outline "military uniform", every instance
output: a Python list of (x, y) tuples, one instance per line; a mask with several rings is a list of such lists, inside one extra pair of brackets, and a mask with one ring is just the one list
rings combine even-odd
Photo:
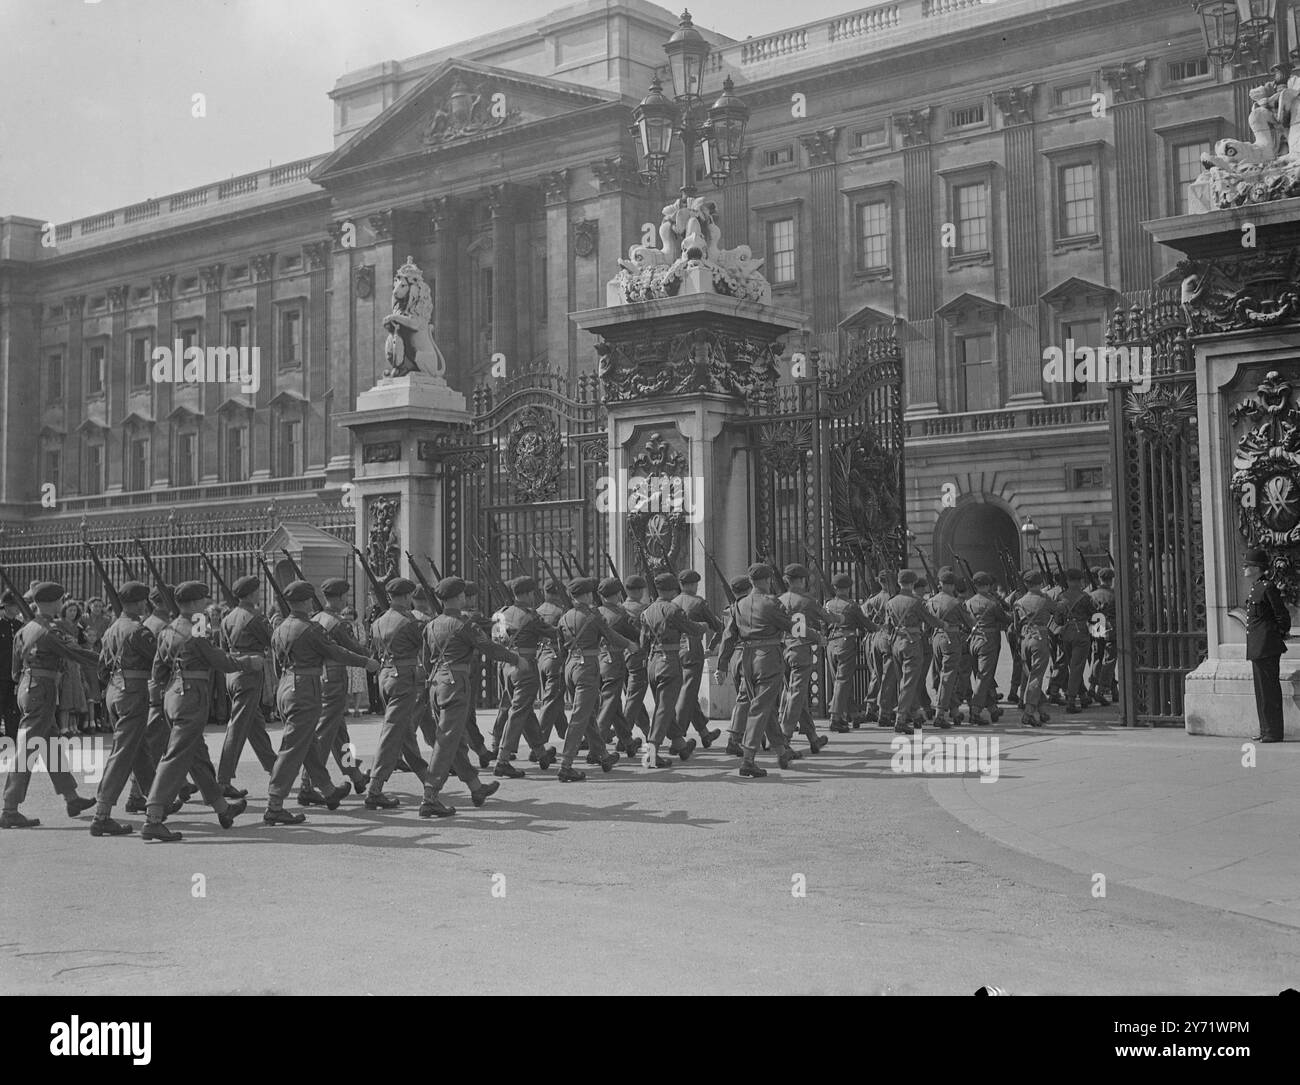
[[(607, 773), (618, 757), (607, 757), (605, 743), (595, 720), (600, 690), (599, 656), (602, 645), (610, 651), (625, 651), (635, 645), (608, 626), (598, 609), (582, 603), (576, 603), (560, 617), (559, 626), (565, 652), (565, 683), (573, 705), (561, 758), (562, 772), (561, 779), (573, 779), (572, 763), (585, 736), (593, 762), (598, 762)], [(596, 582), (589, 578), (581, 578), (568, 585), (573, 599), (596, 592)]]
[[(1259, 724), (1259, 738), (1267, 742), (1280, 742), (1284, 739), (1283, 705), (1280, 681), (1280, 656), (1286, 652), (1286, 641), (1291, 625), (1291, 615), (1280, 592), (1267, 576), (1259, 576), (1252, 585), (1245, 607), (1247, 625), (1246, 658), (1251, 662), (1255, 699)], [(1247, 555), (1247, 560), (1263, 569), (1267, 568), (1267, 553), (1253, 548)]]
[[(777, 711), (781, 696), (784, 667), (782, 638), (794, 628), (791, 618), (778, 601), (755, 586), (749, 594), (739, 599), (731, 611), (724, 633), (720, 666), (724, 666), (734, 645), (738, 645), (740, 655), (739, 672), (749, 703), (744, 735), (741, 743), (744, 759), (741, 772), (753, 767), (759, 745), (765, 734), (785, 767), (791, 755), (787, 749), (784, 734), (777, 721)], [(765, 566), (755, 566), (750, 569), (752, 579), (759, 581), (769, 578)]]
[[(654, 698), (654, 710), (645, 758), (648, 763), (652, 754), (665, 739), (671, 739), (670, 752), (681, 754), (685, 760), (695, 748), (694, 740), (686, 741), (683, 721), (677, 718), (676, 709), (682, 681), (681, 654), (681, 637), (692, 634), (703, 637), (705, 627), (689, 620), (675, 603), (666, 598), (659, 598), (648, 605), (642, 613), (641, 645), (649, 651), (648, 672), (649, 685)], [(656, 585), (662, 591), (676, 593), (679, 587), (672, 575), (656, 577)]]
[[(378, 673), (380, 690), (385, 707), (385, 714), (366, 797), (367, 806), (389, 807), (397, 803), (383, 796), (383, 786), (396, 768), (399, 758), (404, 757), (415, 743), (416, 712), (419, 699), (418, 687), (424, 684), (424, 673), (419, 662), (422, 640), (422, 626), (412, 615), (391, 607), (373, 621), (371, 628), (371, 645), (382, 667)], [(422, 757), (417, 765), (411, 765), (407, 766), (417, 770), (422, 782), (425, 768)], [(404, 580), (396, 585), (402, 588), (415, 586)], [(395, 592), (391, 586), (386, 589), (392, 594), (406, 594)]]
[(892, 726), (897, 704), (898, 688), (898, 671), (892, 655), (892, 638), (885, 628), (886, 610), (891, 595), (884, 587), (865, 602), (864, 611), (868, 621), (876, 630), (869, 642), (868, 659), (869, 675), (867, 722), (876, 722), (881, 726)]
[[(925, 660), (923, 646), (926, 629), (941, 630), (945, 627), (930, 612), (921, 598), (901, 590), (885, 604), (885, 630), (890, 639), (893, 662), (898, 674), (898, 698), (894, 721), (896, 730), (910, 733), (913, 713), (917, 705), (919, 691), (925, 675)], [(886, 722), (886, 718), (882, 713), (881, 722)]]
[(930, 612), (943, 626), (932, 634), (931, 643), (939, 679), (936, 697), (936, 724), (942, 728), (950, 725), (960, 704), (956, 698), (963, 659), (967, 657), (968, 639), (974, 623), (965, 605), (954, 595), (941, 588), (926, 602)]
[[(707, 749), (720, 732), (710, 728), (708, 718), (699, 705), (699, 693), (705, 666), (706, 653), (702, 637), (686, 635), (682, 640), (680, 654), (682, 669), (682, 682), (675, 709), (683, 734), (692, 724), (700, 736), (702, 745)], [(684, 590), (672, 600), (688, 619), (707, 628), (714, 634), (714, 640), (719, 639), (724, 628), (721, 621), (703, 597)], [(699, 574), (689, 570), (680, 576), (681, 584), (698, 583)]]
[(991, 699), (1001, 647), (1002, 631), (1010, 625), (1010, 617), (999, 599), (980, 593), (971, 597), (965, 605), (973, 620), (973, 627), (970, 638), (974, 690), (970, 703), (972, 723), (984, 723), (979, 717), (984, 708), (989, 708), (992, 721), (996, 721), (1002, 712)]
[(1103, 618), (1101, 635), (1093, 638), (1094, 654), (1089, 686), (1093, 699), (1105, 705), (1107, 697), (1113, 697), (1115, 693), (1115, 675), (1117, 660), (1116, 619), (1116, 596), (1108, 581), (1104, 579), (1100, 585), (1089, 593), (1092, 603), (1094, 623), (1098, 614)]
[[(521, 735), (529, 742), (543, 770), (549, 766), (553, 759), (541, 739), (541, 733), (536, 722), (530, 720), (533, 704), (538, 694), (540, 682), (537, 660), (539, 646), (545, 641), (554, 643), (559, 635), (558, 630), (546, 623), (534, 609), (517, 601), (502, 612), (500, 621), (506, 645), (518, 656), (518, 662), (503, 664), (503, 697), (510, 701), (495, 773), (504, 776), (516, 775), (519, 770), (512, 770), (510, 764), (516, 755)], [(516, 598), (535, 590), (535, 584), (526, 577), (514, 581)]]
[(742, 742), (749, 710), (749, 691), (742, 679), (740, 664), (742, 656), (737, 652), (740, 642), (735, 620), (736, 607), (741, 599), (750, 592), (752, 585), (748, 577), (733, 578), (730, 584), (735, 601), (725, 608), (722, 617), (724, 631), (720, 643), (716, 669), (718, 674), (725, 676), (732, 682), (735, 693), (729, 724), (728, 755), (743, 756)]
[[(17, 738), (21, 713), (17, 698), (17, 682), (13, 679), (10, 664), (12, 659), (15, 637), (24, 624), (20, 618), (11, 618), (0, 611), (0, 734), (13, 739)], [(6, 590), (5, 595), (16, 601), (16, 597)]]
[(1084, 668), (1087, 661), (1091, 638), (1088, 624), (1093, 610), (1092, 598), (1071, 579), (1070, 585), (1056, 604), (1058, 622), (1061, 628), (1060, 641), (1066, 675), (1066, 698), (1067, 712), (1080, 712), (1078, 703), (1080, 692), (1083, 686)]
[[(628, 671), (623, 708), (623, 713), (630, 727), (639, 727), (648, 740), (651, 727), (645, 700), (648, 689), (648, 654), (643, 651), (628, 654), (626, 660)], [(639, 629), (641, 616), (648, 605), (644, 600), (627, 599), (622, 607)], [(638, 576), (629, 577), (626, 587), (629, 591), (636, 587), (645, 588), (644, 580)]]
[(617, 738), (618, 749), (629, 756), (635, 755), (642, 742), (635, 738), (624, 710), (623, 700), (629, 668), (636, 662), (644, 671), (644, 654), (639, 646), (640, 632), (639, 625), (616, 599), (622, 587), (612, 578), (600, 584), (602, 594), (607, 591), (599, 610), (606, 625), (631, 643), (627, 650), (617, 650), (602, 640), (599, 657), (600, 699), (597, 722), (604, 743)]
[(1020, 653), (1023, 662), (1024, 684), (1022, 722), (1036, 727), (1049, 718), (1042, 707), (1044, 699), (1043, 680), (1051, 653), (1049, 628), (1056, 606), (1039, 591), (1030, 589), (1013, 604), (1013, 621), (1018, 633)]
[[(233, 783), (245, 742), (249, 743), (262, 767), (269, 775), (275, 764), (275, 751), (267, 730), (262, 704), (266, 675), (266, 661), (271, 647), (272, 629), (266, 617), (254, 611), (250, 602), (242, 602), (221, 621), (222, 646), (235, 659), (257, 663), (257, 667), (226, 675), (225, 683), (230, 699), (230, 714), (219, 762), (218, 781), (224, 788)], [(232, 589), (241, 599), (247, 599), (260, 586), (257, 578), (249, 576), (236, 581)]]
[[(829, 712), (831, 730), (849, 731), (853, 692), (858, 668), (861, 639), (870, 636), (874, 628), (855, 601), (837, 595), (825, 603), (825, 609), (837, 622), (829, 630), (826, 650), (828, 662), (833, 670), (833, 687)], [(832, 581), (837, 589), (849, 587), (852, 579), (838, 574)]]
[[(813, 645), (822, 641), (820, 629), (837, 624), (835, 619), (810, 594), (787, 590), (778, 600), (792, 620), (792, 626), (784, 638), (784, 660), (786, 667), (786, 682), (780, 710), (781, 729), (788, 743), (797, 727), (805, 734), (814, 753), (825, 743), (819, 741), (809, 707), (812, 668), (814, 664)], [(791, 565), (785, 569), (785, 577), (807, 577), (809, 572), (801, 566)]]
[[(541, 699), (541, 715), (539, 721), (541, 736), (539, 741), (544, 745), (554, 731), (560, 738), (566, 737), (567, 727), (565, 716), (565, 665), (556, 640), (546, 639), (539, 644), (536, 658)], [(551, 629), (556, 629), (566, 608), (552, 599), (558, 592), (548, 590), (548, 596), (536, 609), (537, 614)]]

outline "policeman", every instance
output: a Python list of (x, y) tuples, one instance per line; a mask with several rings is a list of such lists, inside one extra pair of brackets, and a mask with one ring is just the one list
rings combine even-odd
[(870, 643), (869, 657), (871, 672), (871, 684), (868, 690), (867, 722), (875, 721), (879, 727), (893, 726), (898, 694), (898, 672), (892, 655), (892, 639), (885, 627), (887, 605), (897, 592), (898, 584), (894, 571), (886, 569), (880, 571), (878, 579), (880, 590), (867, 601), (864, 610), (867, 619), (876, 629)]
[(153, 784), (154, 768), (144, 746), (149, 710), (149, 679), (157, 647), (156, 638), (142, 620), (150, 598), (148, 585), (129, 580), (117, 589), (123, 611), (103, 634), (100, 650), (100, 670), (109, 676), (105, 699), (108, 718), (113, 730), (113, 743), (97, 792), (97, 808), (90, 832), (95, 837), (124, 835), (133, 832), (132, 825), (117, 822), (111, 816), (112, 810), (133, 771), (146, 788)]
[[(597, 587), (601, 598), (600, 615), (607, 625), (633, 645), (625, 651), (614, 650), (602, 641), (599, 662), (600, 686), (600, 703), (597, 718), (603, 741), (607, 743), (616, 735), (620, 754), (635, 756), (642, 745), (641, 739), (634, 737), (623, 708), (623, 699), (628, 671), (636, 659), (644, 671), (644, 655), (639, 644), (639, 623), (629, 615), (623, 605), (623, 584), (615, 577), (605, 577)], [(591, 752), (587, 763), (596, 763)]]
[[(566, 724), (564, 708), (565, 694), (565, 665), (558, 648), (558, 639), (548, 639), (539, 644), (537, 658), (542, 707), (540, 720), (541, 742), (545, 745), (553, 731), (562, 739), (566, 736)], [(569, 607), (562, 586), (558, 580), (550, 579), (544, 583), (545, 599), (536, 607), (537, 615), (553, 629), (558, 628), (560, 618)]]
[[(977, 572), (972, 581), (977, 593), (965, 604), (973, 620), (973, 627), (969, 642), (973, 666), (973, 681), (975, 689), (970, 702), (971, 722), (978, 725), (986, 725), (999, 719), (1002, 711), (992, 700), (992, 693), (1001, 646), (1002, 631), (1010, 625), (1010, 616), (992, 591), (993, 581), (991, 576), (984, 572)], [(986, 718), (983, 711), (987, 708), (990, 715)]]
[(545, 771), (555, 760), (555, 750), (541, 742), (541, 733), (536, 723), (529, 719), (540, 684), (537, 659), (539, 645), (544, 641), (556, 642), (560, 635), (558, 629), (549, 625), (537, 612), (537, 584), (531, 577), (519, 577), (510, 585), (516, 601), (502, 612), (500, 620), (506, 645), (519, 657), (516, 663), (506, 663), (503, 668), (503, 698), (510, 702), (494, 776), (506, 778), (519, 778), (526, 774), (511, 764), (523, 735), (537, 756), (539, 766)]
[[(25, 729), (25, 743), (38, 740), (48, 751), (56, 734), (56, 700), (62, 665), (98, 664), (98, 656), (63, 640), (52, 629), (52, 622), (59, 612), (59, 604), (66, 593), (62, 586), (51, 581), (35, 584), (29, 593), (36, 611), (33, 619), (22, 626), (15, 637), (10, 659), (12, 680), (17, 684), (17, 699), (22, 712), (20, 730)], [(31, 776), (31, 769), (8, 772), (3, 793), (3, 811), (0, 815), (0, 828), (30, 828), (40, 825), (39, 819), (28, 819), (18, 811), (26, 796)], [(46, 767), (55, 790), (64, 798), (68, 815), (75, 818), (95, 804), (95, 799), (78, 797), (77, 783), (72, 774), (47, 763)]]
[(268, 807), (262, 820), (268, 825), (289, 825), (302, 823), (306, 816), (284, 810), (283, 804), (303, 766), (330, 810), (336, 809), (342, 799), (351, 792), (351, 782), (334, 787), (325, 759), (328, 744), (318, 742), (318, 731), (322, 718), (322, 682), (326, 660), (340, 665), (361, 667), (377, 672), (380, 668), (378, 661), (338, 645), (319, 624), (311, 620), (311, 605), (315, 600), (315, 588), (307, 581), (295, 580), (283, 590), (291, 612), (274, 631), (271, 647), (278, 674), (277, 707), (284, 724), (280, 747), (268, 789)]
[(491, 641), (474, 621), (465, 615), (466, 582), (458, 577), (448, 577), (439, 581), (434, 590), (442, 605), (442, 612), (425, 627), (423, 648), (430, 672), (430, 701), (437, 710), (437, 732), (425, 781), (424, 800), (419, 810), (420, 817), (444, 817), (454, 815), (456, 809), (440, 801), (439, 794), (452, 770), (468, 786), (474, 806), (481, 807), (500, 785), (496, 780), (482, 786), (469, 757), (469, 748), (465, 738), (466, 722), (472, 711), (469, 683), (474, 656), (480, 652), (486, 657), (517, 665), (519, 660), (516, 653)]
[(1247, 629), (1246, 656), (1251, 662), (1259, 731), (1254, 740), (1263, 743), (1281, 742), (1284, 738), (1282, 691), (1279, 676), (1281, 655), (1286, 651), (1286, 641), (1291, 625), (1290, 613), (1280, 592), (1269, 574), (1270, 563), (1267, 552), (1261, 548), (1249, 548), (1243, 560), (1243, 576), (1251, 584), (1246, 606)]
[(926, 605), (932, 615), (942, 623), (942, 628), (934, 633), (931, 639), (935, 662), (939, 671), (935, 723), (940, 729), (948, 729), (954, 724), (957, 704), (955, 696), (961, 661), (974, 622), (964, 604), (956, 596), (956, 575), (949, 569), (939, 575), (939, 591), (931, 596)]
[[(743, 758), (744, 751), (742, 743), (750, 704), (748, 688), (742, 680), (740, 665), (742, 656), (735, 651), (739, 646), (739, 640), (734, 619), (739, 600), (750, 592), (753, 584), (747, 576), (739, 576), (729, 582), (735, 601), (725, 608), (722, 617), (724, 625), (723, 639), (720, 643), (718, 660), (714, 673), (715, 680), (720, 684), (730, 679), (736, 687), (736, 693), (731, 714), (726, 752), (730, 755)], [(727, 639), (730, 630), (731, 640)]]
[[(701, 709), (699, 703), (699, 691), (704, 671), (706, 650), (701, 637), (684, 636), (681, 648), (682, 684), (675, 710), (682, 733), (692, 724), (700, 736), (700, 744), (707, 750), (721, 734), (721, 729), (713, 729), (708, 726), (708, 718)], [(673, 601), (690, 620), (707, 627), (714, 634), (707, 651), (711, 651), (723, 632), (722, 622), (709, 605), (698, 593), (700, 574), (694, 570), (686, 570), (679, 577), (681, 592)]]
[(919, 689), (924, 679), (924, 658), (922, 640), (926, 630), (943, 630), (944, 624), (934, 617), (914, 591), (918, 576), (911, 570), (904, 570), (898, 574), (898, 592), (885, 607), (885, 628), (890, 638), (893, 661), (898, 674), (898, 697), (894, 727), (896, 733), (913, 734), (912, 718), (917, 702)]
[[(333, 755), (344, 775), (348, 776), (356, 793), (363, 796), (370, 777), (362, 773), (349, 743), (343, 737), (346, 733), (345, 719), (348, 701), (348, 667), (331, 658), (324, 661), (324, 674), (321, 686), (321, 714), (316, 730), (316, 742), (323, 760)], [(355, 654), (365, 656), (365, 650), (356, 640), (349, 623), (343, 620), (344, 600), (351, 587), (345, 578), (329, 578), (322, 582), (320, 590), (324, 605), (311, 618), (335, 645)], [(306, 806), (327, 805), (325, 797), (311, 785), (310, 777), (304, 765), (298, 798), (299, 804)]]
[(1072, 568), (1066, 572), (1067, 587), (1056, 605), (1057, 620), (1061, 627), (1060, 640), (1068, 675), (1066, 690), (1066, 713), (1077, 714), (1082, 711), (1079, 700), (1090, 643), (1089, 622), (1093, 607), (1091, 597), (1082, 589), (1083, 575), (1080, 570)]
[(829, 736), (817, 736), (809, 707), (813, 663), (813, 645), (827, 643), (820, 630), (839, 623), (808, 592), (809, 571), (804, 565), (793, 563), (785, 567), (784, 574), (788, 589), (778, 600), (792, 619), (792, 630), (786, 634), (784, 641), (787, 676), (780, 712), (781, 728), (788, 744), (797, 726), (808, 738), (811, 753), (817, 754), (829, 741)]
[(266, 669), (265, 664), (271, 645), (272, 630), (269, 622), (257, 607), (256, 596), (261, 584), (257, 577), (249, 575), (238, 578), (230, 589), (239, 601), (221, 623), (222, 643), (227, 652), (238, 660), (256, 660), (258, 668), (225, 675), (225, 683), (230, 699), (230, 714), (219, 763), (218, 781), (227, 800), (245, 797), (248, 791), (235, 788), (232, 784), (246, 740), (268, 776), (275, 764), (275, 751), (267, 730), (262, 708)]
[(183, 836), (169, 829), (162, 823), (187, 774), (192, 771), (205, 800), (217, 813), (222, 828), (231, 828), (235, 818), (247, 808), (245, 798), (227, 803), (209, 762), (196, 757), (197, 746), (204, 745), (203, 729), (210, 715), (211, 671), (230, 673), (241, 670), (251, 673), (263, 663), (250, 657), (238, 661), (193, 632), (193, 616), (202, 611), (211, 591), (201, 582), (189, 581), (178, 585), (173, 593), (180, 614), (160, 632), (151, 675), (156, 688), (164, 691), (163, 711), (171, 727), (166, 750), (160, 761), (147, 800), (147, 820), (141, 835), (145, 841), (176, 842)]
[(15, 637), (23, 625), (18, 597), (7, 589), (0, 596), (0, 734), (16, 741), (21, 713), (17, 699), (17, 683), (13, 680), (10, 667)]
[[(630, 727), (637, 726), (648, 739), (651, 727), (645, 701), (648, 690), (648, 655), (643, 651), (628, 654), (627, 661), (628, 673), (623, 711)], [(624, 609), (640, 629), (640, 618), (648, 604), (644, 597), (648, 586), (642, 576), (635, 574), (628, 577), (624, 583), (627, 597), (623, 605)]]
[(1031, 572), (1024, 576), (1025, 591), (1013, 604), (1013, 622), (1017, 630), (1026, 684), (1023, 696), (1022, 725), (1037, 727), (1048, 721), (1050, 716), (1044, 709), (1043, 677), (1051, 654), (1049, 628), (1056, 605), (1043, 594), (1041, 573)]
[[(1115, 671), (1117, 660), (1116, 625), (1116, 598), (1113, 588), (1115, 572), (1110, 567), (1101, 569), (1098, 573), (1099, 586), (1090, 592), (1093, 608), (1093, 625), (1096, 650), (1090, 684), (1090, 692), (1093, 700), (1103, 707), (1110, 703), (1108, 697), (1113, 699), (1115, 691)], [(1100, 636), (1096, 636), (1096, 629), (1100, 629)]]
[(419, 697), (416, 685), (423, 682), (418, 659), (422, 643), (422, 627), (411, 611), (416, 585), (407, 578), (395, 577), (384, 586), (391, 604), (371, 625), (371, 643), (381, 665), (378, 671), (380, 689), (385, 705), (385, 716), (364, 802), (367, 809), (388, 811), (401, 805), (398, 797), (383, 793), (383, 786), (396, 768), (399, 759), (405, 755), (415, 743), (415, 714)]
[(670, 752), (687, 760), (696, 747), (695, 739), (686, 740), (683, 721), (677, 719), (676, 710), (682, 679), (680, 643), (684, 635), (704, 636), (707, 628), (690, 620), (673, 601), (680, 592), (680, 584), (673, 573), (663, 572), (655, 576), (655, 587), (659, 597), (642, 611), (641, 646), (649, 652), (648, 671), (649, 686), (654, 698), (654, 711), (651, 730), (643, 756), (643, 766), (647, 768), (667, 767), (669, 762), (659, 756), (659, 745), (667, 738), (671, 739)]
[(848, 733), (854, 725), (850, 721), (850, 707), (858, 666), (860, 638), (874, 631), (857, 603), (851, 597), (852, 575), (842, 572), (832, 575), (833, 597), (825, 603), (825, 609), (837, 623), (828, 630), (827, 659), (833, 671), (833, 688), (830, 704), (830, 731), (838, 733)]
[(585, 735), (591, 754), (596, 754), (603, 772), (608, 773), (620, 757), (617, 753), (609, 754), (596, 722), (596, 712), (600, 690), (599, 653), (602, 645), (611, 652), (621, 652), (635, 647), (635, 643), (610, 628), (594, 604), (597, 583), (594, 578), (583, 577), (571, 580), (567, 592), (575, 605), (562, 615), (558, 626), (566, 654), (565, 683), (573, 705), (563, 749), (558, 779), (562, 782), (585, 781), (585, 773), (571, 767)]
[(786, 743), (784, 734), (777, 720), (777, 711), (781, 697), (784, 668), (782, 637), (794, 629), (791, 617), (771, 594), (773, 570), (765, 564), (757, 563), (749, 567), (750, 591), (730, 609), (715, 679), (724, 681), (726, 666), (737, 643), (740, 651), (740, 678), (749, 704), (742, 746), (741, 777), (765, 777), (767, 771), (755, 763), (759, 744), (765, 735), (777, 753), (779, 766), (784, 770), (799, 756)]

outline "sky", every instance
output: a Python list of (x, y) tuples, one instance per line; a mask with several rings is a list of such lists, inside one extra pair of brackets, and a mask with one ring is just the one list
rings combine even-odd
[[(333, 105), (326, 95), (341, 74), (385, 60), (402, 59), (537, 18), (566, 4), (564, 0), (396, 0), (381, 4), (362, 0), (0, 0), (0, 214), (62, 222), (332, 150)], [(689, 5), (695, 21), (738, 40), (856, 9), (854, 0), (805, 0), (795, 9), (785, 0), (697, 0)], [(205, 117), (193, 116), (195, 94), (204, 94)]]

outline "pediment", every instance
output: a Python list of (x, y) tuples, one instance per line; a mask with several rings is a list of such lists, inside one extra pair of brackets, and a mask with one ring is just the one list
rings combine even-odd
[(547, 77), (529, 75), (464, 60), (448, 60), (433, 69), (401, 97), (312, 170), (311, 180), (326, 187), (339, 177), (372, 168), (391, 166), (533, 130), (542, 137), (548, 122), (561, 120), (575, 111), (622, 104), (619, 97)]
[(991, 320), (1005, 307), (1002, 303), (971, 292), (963, 292), (936, 310), (934, 316), (947, 320), (957, 319), (969, 314), (980, 320)]
[(839, 327), (845, 330), (854, 330), (882, 325), (892, 325), (899, 319), (895, 314), (886, 312), (869, 305), (864, 305), (855, 312), (840, 322)]
[(1076, 305), (1093, 308), (1099, 306), (1110, 307), (1116, 296), (1116, 291), (1109, 287), (1073, 276), (1064, 280), (1043, 294), (1040, 300), (1055, 309), (1064, 310)]

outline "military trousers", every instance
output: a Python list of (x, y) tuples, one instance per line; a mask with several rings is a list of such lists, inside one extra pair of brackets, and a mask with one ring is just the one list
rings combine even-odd
[(839, 637), (830, 641), (827, 647), (828, 662), (833, 669), (833, 690), (831, 698), (829, 715), (832, 722), (848, 722), (852, 711), (853, 690), (858, 668), (858, 639), (854, 637)]
[(1020, 654), (1022, 659), (1025, 685), (1024, 702), (1027, 710), (1038, 710), (1044, 698), (1043, 681), (1051, 653), (1050, 643), (1046, 635), (1032, 630), (1026, 632), (1020, 639)]
[(1087, 661), (1091, 638), (1086, 626), (1081, 622), (1069, 622), (1061, 633), (1061, 643), (1067, 669), (1066, 690), (1067, 703), (1076, 704), (1083, 686), (1085, 665)]
[(144, 744), (149, 714), (147, 681), (141, 678), (123, 678), (120, 674), (113, 676), (108, 685), (105, 698), (108, 719), (113, 729), (113, 742), (97, 791), (97, 816), (108, 817), (133, 773), (145, 789), (151, 787), (155, 770)]
[(648, 660), (643, 660), (640, 664), (629, 666), (624, 699), (623, 712), (630, 728), (639, 727), (648, 739), (651, 729), (650, 719), (645, 703), (645, 698), (648, 691)]
[[(339, 757), (338, 738), (341, 731), (346, 731), (345, 718), (348, 705), (348, 682), (346, 669), (326, 667), (321, 684), (321, 697), (320, 714), (316, 728), (315, 741), (319, 747), (322, 761), (326, 763), (332, 754), (339, 763), (340, 768), (346, 768)], [(310, 779), (304, 763), (300, 786), (305, 787), (309, 786)]]
[(708, 718), (699, 705), (699, 693), (703, 677), (705, 662), (704, 656), (700, 655), (698, 659), (692, 658), (681, 659), (682, 681), (675, 707), (675, 714), (680, 723), (680, 728), (684, 735), (687, 728), (693, 726), (700, 735), (706, 735), (709, 730)]
[(151, 822), (161, 822), (166, 808), (176, 797), (188, 773), (192, 775), (205, 801), (218, 813), (224, 813), (226, 806), (210, 757), (198, 755), (201, 746), (206, 754), (204, 729), (210, 714), (211, 678), (193, 678), (178, 674), (173, 677), (164, 694), (163, 714), (170, 724), (166, 749), (159, 762), (147, 800), (147, 819)]
[(963, 635), (939, 631), (934, 634), (931, 640), (934, 662), (938, 670), (939, 679), (935, 702), (936, 712), (943, 717), (948, 717), (961, 703), (956, 699), (959, 673), (968, 638)]
[[(505, 677), (505, 690), (510, 699), (499, 755), (500, 763), (509, 763), (516, 756), (520, 739), (524, 738), (535, 752), (540, 752), (544, 746), (533, 708), (539, 691), (540, 679), (537, 661), (530, 657), (522, 657), (518, 665), (505, 664), (503, 669)], [(559, 694), (563, 697), (563, 686)]]
[(989, 707), (1000, 653), (1001, 635), (997, 632), (987, 635), (977, 631), (970, 638), (969, 643), (972, 660), (974, 690), (970, 702), (972, 715)]
[(874, 636), (871, 643), (871, 652), (874, 673), (878, 681), (875, 700), (878, 710), (878, 718), (883, 721), (893, 716), (897, 708), (899, 676), (898, 668), (893, 656), (891, 639), (886, 632), (882, 631)]
[(786, 746), (785, 738), (777, 716), (782, 694), (784, 666), (783, 651), (779, 645), (746, 646), (741, 644), (740, 675), (746, 687), (749, 703), (743, 742), (744, 760), (753, 762), (762, 739), (766, 735), (775, 752), (783, 752)]
[[(218, 779), (223, 785), (228, 784), (235, 778), (239, 760), (246, 742), (251, 745), (264, 770), (269, 773), (275, 765), (276, 758), (272, 742), (268, 734), (262, 708), (265, 674), (263, 668), (251, 673), (240, 672), (225, 675), (225, 680), (231, 703), (229, 720), (218, 766)], [(238, 654), (234, 657), (243, 660), (251, 657), (245, 654)]]
[[(0, 735), (13, 739), (17, 738), (19, 723), (22, 713), (18, 704), (16, 684), (8, 680), (0, 680)], [(7, 669), (8, 663), (0, 660), (0, 667)]]
[(596, 714), (600, 693), (600, 677), (598, 660), (578, 654), (571, 654), (565, 664), (565, 685), (573, 704), (561, 757), (562, 765), (569, 766), (577, 755), (585, 736), (590, 751), (605, 757), (606, 747), (596, 722)]
[(651, 746), (658, 746), (670, 738), (673, 748), (678, 748), (684, 737), (684, 730), (676, 716), (676, 705), (680, 693), (682, 676), (679, 658), (675, 650), (670, 653), (657, 650), (650, 655), (647, 667), (649, 687), (654, 699), (654, 709), (648, 741)]
[(325, 760), (326, 752), (316, 741), (321, 715), (321, 697), (322, 677), (287, 671), (281, 676), (277, 689), (277, 708), (283, 723), (280, 749), (272, 770), (268, 791), (268, 808), (274, 810), (282, 807), (291, 790), (300, 770), (304, 769), (312, 784), (324, 794), (335, 788)]
[(909, 723), (916, 708), (925, 673), (925, 658), (921, 635), (903, 633), (894, 637), (892, 643), (892, 656), (898, 675), (898, 698), (895, 714), (897, 724), (901, 725)]
[(812, 740), (816, 740), (816, 732), (811, 718), (810, 709), (811, 678), (813, 665), (812, 649), (810, 645), (798, 645), (785, 648), (786, 681), (780, 708), (780, 727), (788, 743), (797, 727)]
[(399, 668), (386, 666), (379, 672), (380, 692), (385, 704), (385, 712), (367, 794), (377, 797), (382, 792), (383, 785), (395, 770), (406, 749), (415, 744), (415, 712), (418, 699), (417, 684), (422, 683), (422, 675), (415, 666), (405, 665)]
[[(34, 676), (24, 671), (18, 686), (17, 698), (21, 711), (20, 730), (25, 732), (24, 743), (39, 740), (48, 746), (57, 735), (56, 702), (58, 679), (53, 677)], [(3, 810), (15, 812), (26, 797), (32, 774), (30, 770), (20, 771), (13, 770), (7, 774), (3, 795)], [(65, 798), (76, 793), (77, 783), (75, 777), (67, 771), (50, 771), (49, 775), (55, 791)]]
[(622, 661), (602, 658), (599, 665), (600, 687), (599, 706), (597, 714), (597, 722), (603, 741), (607, 743), (616, 739), (620, 747), (626, 749), (630, 748), (633, 741), (633, 734), (623, 710), (623, 699), (628, 671)]
[(566, 690), (565, 663), (554, 651), (539, 651), (537, 659), (541, 700), (540, 735), (538, 742), (545, 744), (553, 732), (563, 739), (566, 735), (567, 729), (564, 703)]
[(437, 710), (437, 724), (431, 757), (425, 777), (425, 800), (432, 801), (439, 794), (452, 772), (473, 791), (478, 787), (478, 774), (470, 761), (466, 737), (466, 724), (472, 713), (469, 667), (442, 664), (435, 669), (430, 687), (430, 702)]

